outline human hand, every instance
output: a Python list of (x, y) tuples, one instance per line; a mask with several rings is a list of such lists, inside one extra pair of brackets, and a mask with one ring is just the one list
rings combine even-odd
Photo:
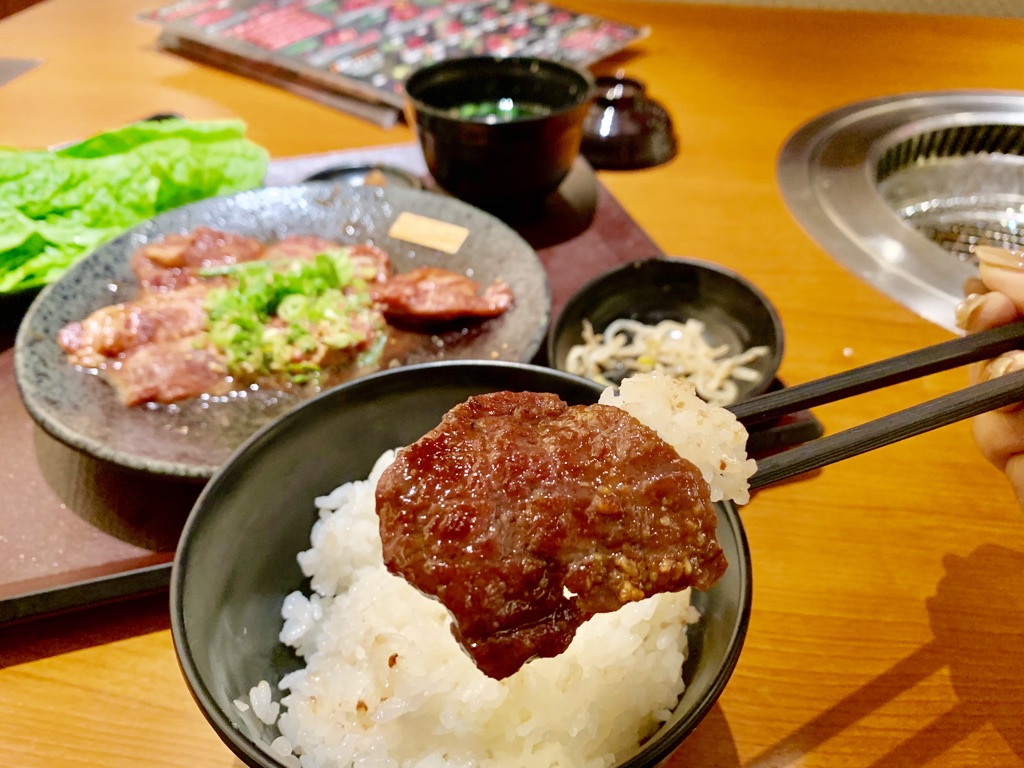
[[(970, 334), (1003, 325), (1024, 317), (1024, 253), (993, 247), (980, 246), (975, 250), (980, 262), (980, 277), (965, 286), (966, 299), (957, 307), (957, 325)], [(1006, 475), (1020, 503), (1024, 508), (1024, 403), (986, 413), (975, 418), (972, 424), (974, 439), (984, 457)], [(1024, 368), (1024, 351), (1012, 351), (992, 360), (971, 366), (969, 374), (971, 383), (978, 383), (1006, 373)]]

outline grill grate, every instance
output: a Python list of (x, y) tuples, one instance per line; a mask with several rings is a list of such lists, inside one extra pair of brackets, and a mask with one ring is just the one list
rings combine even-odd
[[(976, 266), (975, 247), (982, 245), (1024, 250), (1024, 215), (1016, 199), (1013, 205), (1007, 205), (1006, 192), (1019, 196), (1024, 184), (1019, 158), (1024, 157), (1024, 125), (984, 123), (949, 127), (921, 133), (888, 147), (876, 165), (876, 185), (884, 189), (886, 180), (900, 188), (917, 190), (911, 197), (912, 205), (905, 199), (893, 207), (904, 221), (965, 264)], [(941, 162), (962, 159), (963, 165)]]
[(998, 154), (1024, 156), (1024, 126), (1009, 124), (983, 124), (950, 127), (916, 135), (890, 147), (884, 152), (876, 167), (876, 183), (880, 183), (894, 174), (913, 165), (944, 158), (959, 157), (980, 154)]
[(1000, 247), (1010, 250), (1024, 250), (1024, 234), (1015, 228), (995, 226), (990, 222), (977, 222), (975, 223), (956, 223), (943, 227), (927, 224), (915, 224), (917, 230), (965, 263), (976, 265), (977, 261), (974, 252), (976, 246), (981, 245)]

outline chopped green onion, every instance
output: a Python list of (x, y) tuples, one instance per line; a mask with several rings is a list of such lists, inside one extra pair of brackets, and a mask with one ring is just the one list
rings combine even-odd
[(345, 248), (317, 254), (313, 260), (302, 259), (248, 262), (201, 270), (201, 277), (229, 277), (230, 284), (213, 288), (207, 296), (208, 339), (225, 355), (229, 371), (234, 375), (280, 375), (295, 383), (314, 382), (323, 371), (312, 359), (319, 352), (351, 350), (356, 360), (362, 360), (368, 349), (380, 353), (383, 321), (375, 309), (365, 280), (361, 277)]

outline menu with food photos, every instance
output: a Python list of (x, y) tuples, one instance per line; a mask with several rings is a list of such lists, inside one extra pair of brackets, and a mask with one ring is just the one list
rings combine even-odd
[(402, 106), (404, 80), (418, 67), (442, 60), (473, 55), (538, 56), (585, 67), (646, 36), (646, 29), (529, 0), (181, 0), (144, 14), (141, 18), (161, 25), (160, 43), (169, 50), (292, 90), (342, 109), (349, 109), (382, 124), (395, 121)]

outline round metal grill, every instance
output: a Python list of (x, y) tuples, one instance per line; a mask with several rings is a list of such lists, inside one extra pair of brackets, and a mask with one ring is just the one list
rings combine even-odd
[(974, 250), (981, 245), (1024, 250), (1024, 92), (977, 90), (901, 94), (848, 105), (813, 119), (792, 134), (779, 153), (778, 178), (784, 198), (798, 221), (833, 257), (874, 286), (935, 323), (955, 331), (955, 309), (966, 280), (978, 274)]

